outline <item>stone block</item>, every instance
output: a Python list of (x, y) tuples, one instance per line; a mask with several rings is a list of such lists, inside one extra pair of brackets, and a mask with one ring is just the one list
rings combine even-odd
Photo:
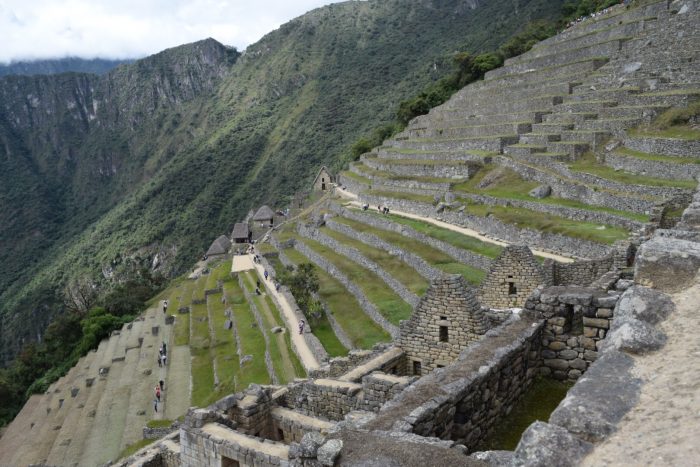
[(675, 306), (668, 295), (653, 289), (641, 286), (633, 286), (622, 295), (615, 309), (615, 315), (618, 319), (635, 318), (651, 324), (656, 324), (666, 318), (675, 308)]
[(579, 358), (575, 358), (577, 359), (572, 360), (569, 362), (569, 366), (574, 369), (584, 371), (587, 367), (587, 362)]
[(566, 360), (572, 360), (577, 358), (578, 356), (578, 352), (574, 350), (567, 349), (559, 352), (559, 358)]
[(565, 467), (578, 465), (581, 460), (594, 448), (591, 444), (573, 435), (563, 428), (540, 421), (536, 421), (527, 428), (516, 448), (513, 458), (512, 466), (552, 466)]
[(593, 327), (603, 329), (609, 329), (609, 320), (600, 318), (588, 318), (584, 317), (583, 322), (584, 326)]
[(605, 342), (603, 350), (612, 349), (616, 349), (636, 354), (642, 354), (651, 351), (657, 350), (665, 344), (666, 340), (665, 334), (647, 323), (636, 319), (630, 318), (610, 332)]
[(569, 364), (567, 360), (561, 359), (552, 359), (550, 360), (545, 360), (544, 362), (545, 366), (552, 368), (556, 370), (565, 370), (569, 368)]
[(675, 292), (688, 286), (696, 276), (700, 267), (700, 243), (681, 239), (655, 236), (650, 240), (642, 244), (638, 251), (635, 262), (635, 281), (643, 285), (649, 286), (667, 292)]
[(562, 350), (566, 348), (566, 344), (562, 342), (556, 341), (552, 342), (548, 345), (548, 346), (550, 350), (557, 351)]

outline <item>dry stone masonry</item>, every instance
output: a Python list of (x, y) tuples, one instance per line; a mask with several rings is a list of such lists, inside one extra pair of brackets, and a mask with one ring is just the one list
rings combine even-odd
[(479, 298), (481, 303), (492, 308), (507, 308), (522, 307), (528, 297), (537, 286), (547, 283), (547, 278), (531, 251), (526, 245), (510, 245), (504, 248), (493, 264), (488, 274), (479, 289)]

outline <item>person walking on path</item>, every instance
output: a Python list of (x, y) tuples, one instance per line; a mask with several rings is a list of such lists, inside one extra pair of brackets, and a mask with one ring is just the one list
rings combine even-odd
[(305, 325), (305, 323), (303, 319), (301, 321), (300, 319), (298, 326), (299, 330), (299, 334), (303, 334), (304, 329)]
[(167, 345), (165, 341), (164, 341), (162, 345), (162, 347), (163, 355), (167, 355)]
[(154, 410), (156, 414), (158, 411), (158, 400), (156, 399), (154, 399)]
[(164, 389), (164, 381), (161, 379), (159, 382), (160, 390), (163, 391)]
[(167, 364), (167, 355), (163, 354), (161, 357), (162, 362), (162, 366), (165, 367)]
[(157, 358), (157, 362), (160, 368), (161, 366), (162, 368), (162, 354), (158, 354), (160, 355)]
[(268, 276), (268, 271), (266, 270), (264, 270), (264, 274), (265, 280), (268, 280), (269, 274)]
[(166, 314), (167, 312), (168, 304), (168, 300), (164, 300), (163, 303), (163, 313)]
[(161, 398), (161, 393), (160, 386), (158, 385), (156, 385), (154, 389), (155, 393), (155, 396), (157, 401), (160, 402)]

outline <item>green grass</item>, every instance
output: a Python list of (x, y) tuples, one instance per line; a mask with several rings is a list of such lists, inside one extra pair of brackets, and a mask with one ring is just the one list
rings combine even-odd
[(191, 405), (201, 407), (206, 407), (210, 402), (211, 396), (214, 389), (214, 376), (212, 363), (210, 353), (208, 348), (191, 348), (191, 370), (192, 382)]
[(614, 152), (620, 155), (653, 161), (680, 164), (700, 164), (700, 158), (667, 156), (665, 155), (651, 154), (622, 147), (615, 150)]
[(673, 180), (637, 175), (622, 171), (617, 171), (610, 167), (598, 163), (593, 155), (589, 153), (580, 158), (579, 160), (569, 165), (570, 169), (579, 172), (589, 173), (609, 180), (627, 184), (679, 188), (695, 188), (697, 182), (690, 180)]
[(379, 312), (392, 324), (398, 325), (400, 321), (408, 318), (412, 311), (411, 306), (390, 289), (382, 279), (372, 272), (314, 240), (304, 239), (304, 243), (331, 262), (352, 281), (360, 287), (368, 298), (376, 307)]
[[(319, 295), (322, 300), (330, 308), (332, 313), (336, 314), (336, 310), (343, 310), (343, 312), (353, 313), (360, 309), (359, 305), (354, 298), (345, 289), (343, 294), (340, 294), (339, 300), (336, 300), (332, 288), (327, 281), (336, 281), (328, 276), (324, 271), (317, 267), (315, 267), (316, 272), (319, 277), (320, 288)], [(347, 355), (348, 351), (338, 339), (327, 318), (324, 313), (319, 319), (315, 320), (312, 324), (312, 332), (319, 340), (327, 352), (331, 357)], [(289, 260), (297, 264), (310, 262), (307, 258), (297, 251), (293, 249), (288, 249), (284, 252)], [(276, 259), (270, 262), (278, 275), (284, 266)], [(371, 348), (372, 344), (366, 348)], [(288, 333), (285, 337), (289, 338)], [(351, 308), (354, 304), (355, 308)]]
[(356, 249), (367, 258), (373, 261), (412, 292), (421, 297), (425, 292), (429, 285), (428, 281), (424, 278), (412, 267), (397, 257), (388, 253), (387, 251), (378, 249), (340, 233), (327, 228), (322, 228), (321, 231), (327, 235), (345, 245)]
[(450, 256), (437, 249), (419, 242), (395, 232), (385, 231), (354, 220), (342, 217), (336, 217), (334, 220), (348, 225), (356, 230), (371, 233), (386, 241), (395, 245), (398, 247), (411, 252), (421, 257), (427, 262), (433, 266), (447, 273), (458, 273), (463, 275), (465, 279), (473, 284), (477, 284), (481, 282), (485, 276), (485, 272), (466, 264), (461, 263)]
[(700, 131), (688, 125), (684, 125), (672, 125), (665, 128), (641, 127), (629, 131), (628, 133), (633, 136), (643, 137), (666, 138), (689, 140), (700, 140)]
[(149, 420), (146, 425), (149, 428), (168, 428), (172, 425), (173, 421), (174, 420), (164, 419), (152, 419), (154, 420)]
[(649, 221), (647, 215), (586, 204), (579, 201), (554, 197), (549, 197), (542, 199), (533, 198), (528, 193), (540, 183), (523, 180), (517, 173), (508, 169), (503, 170), (503, 174), (491, 185), (486, 188), (479, 188), (478, 186), (486, 175), (499, 168), (494, 165), (487, 165), (470, 180), (462, 184), (454, 186), (453, 190), (467, 193), (489, 195), (497, 198), (518, 200), (581, 209), (598, 212), (604, 212), (643, 222)]
[(228, 389), (233, 392), (237, 389), (235, 384), (236, 376), (240, 370), (235, 339), (232, 330), (225, 329), (225, 325), (227, 318), (225, 314), (227, 306), (222, 303), (220, 294), (216, 294), (208, 297), (208, 303), (209, 311), (213, 333), (210, 349), (210, 354), (213, 360), (216, 361), (218, 378), (220, 384), (216, 389), (219, 394)]
[(520, 228), (527, 228), (544, 232), (559, 234), (603, 244), (611, 244), (618, 240), (628, 239), (629, 234), (627, 230), (620, 227), (605, 225), (589, 222), (571, 220), (545, 213), (519, 208), (512, 207), (490, 206), (474, 204), (467, 207), (466, 211), (472, 214), (483, 217), (492, 215), (504, 223), (512, 224)]
[(467, 236), (451, 230), (440, 227), (430, 223), (414, 219), (402, 217), (394, 214), (385, 215), (372, 211), (367, 211), (364, 213), (380, 218), (389, 219), (394, 222), (411, 228), (416, 231), (457, 247), (466, 250), (491, 258), (495, 258), (502, 251), (502, 247), (491, 243), (484, 242), (476, 238)]
[(190, 314), (181, 314), (176, 311), (181, 307), (190, 306), (193, 291), (196, 285), (196, 281), (188, 279), (184, 281), (180, 287), (174, 290), (169, 303), (169, 309), (172, 309), (176, 317), (174, 325), (174, 345), (188, 345), (190, 341)]
[(132, 455), (141, 449), (157, 441), (157, 439), (142, 439), (125, 447), (122, 451), (117, 458), (122, 459)]
[[(241, 367), (240, 376), (238, 383), (238, 388), (246, 388), (250, 383), (265, 384), (270, 384), (270, 377), (267, 371), (264, 358), (265, 352), (265, 341), (255, 319), (248, 303), (244, 302), (231, 304), (236, 322), (238, 335), (241, 343), (241, 350), (244, 355), (253, 355), (253, 360), (247, 362)], [(243, 293), (237, 281), (233, 281), (226, 284), (226, 290), (233, 295), (243, 297)]]
[[(314, 266), (319, 278), (320, 289), (318, 294), (322, 300), (326, 304), (340, 326), (348, 336), (355, 348), (370, 349), (375, 343), (392, 341), (390, 335), (363, 312), (359, 303), (342, 284), (319, 267)], [(329, 354), (346, 355), (347, 351), (337, 338), (328, 320), (324, 317), (320, 323), (315, 324), (314, 332), (323, 344)], [(297, 264), (308, 262), (310, 260), (296, 250), (290, 249), (284, 251), (289, 259)]]

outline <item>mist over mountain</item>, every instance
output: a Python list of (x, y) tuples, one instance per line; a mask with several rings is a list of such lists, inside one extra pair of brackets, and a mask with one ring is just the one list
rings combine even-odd
[(67, 58), (24, 61), (17, 61), (6, 64), (0, 63), (0, 76), (13, 75), (47, 75), (71, 72), (81, 73), (104, 74), (120, 65), (131, 63), (135, 60), (126, 59), (122, 60), (114, 60), (97, 58), (91, 59), (85, 59), (77, 57), (65, 57)]

